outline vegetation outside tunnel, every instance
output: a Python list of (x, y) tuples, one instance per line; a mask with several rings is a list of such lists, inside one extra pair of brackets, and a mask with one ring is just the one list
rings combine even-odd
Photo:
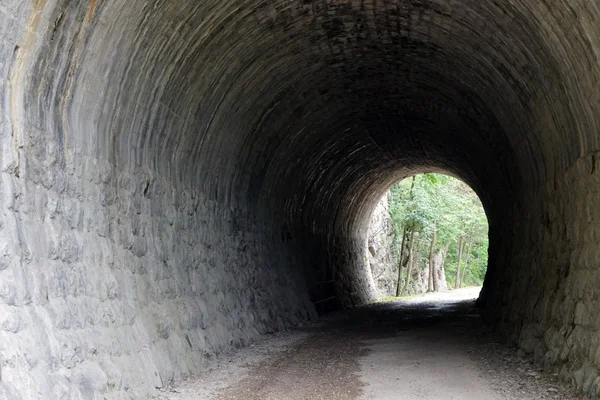
[[(375, 281), (381, 294), (401, 296), (429, 291), (443, 290), (447, 287), (456, 288), (482, 284), (487, 269), (488, 231), (488, 222), (480, 200), (472, 189), (460, 180), (442, 174), (421, 174), (404, 180), (393, 186), (384, 198), (383, 217), (374, 215), (371, 223), (368, 258)], [(380, 244), (379, 250), (375, 252), (376, 243)]]

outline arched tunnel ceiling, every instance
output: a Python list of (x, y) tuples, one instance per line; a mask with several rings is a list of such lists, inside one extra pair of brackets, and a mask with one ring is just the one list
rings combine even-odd
[[(464, 178), (477, 189), (486, 203), (522, 188), (539, 184), (597, 145), (598, 137), (584, 136), (581, 132), (597, 131), (597, 123), (587, 111), (598, 106), (597, 92), (584, 93), (594, 82), (598, 50), (588, 41), (599, 6), (592, 2), (468, 1), (200, 1), (132, 1), (35, 3), (31, 24), (39, 24), (39, 14), (51, 13), (27, 96), (31, 115), (56, 132), (58, 142), (69, 148), (109, 159), (121, 167), (141, 166), (204, 190), (218, 200), (260, 208), (278, 207), (295, 216), (302, 214), (307, 224), (335, 215), (364, 217), (373, 201), (394, 181), (413, 171), (429, 168), (446, 170)], [(576, 84), (578, 96), (569, 95)]]
[(391, 184), (415, 172), (440, 171), (460, 177), (479, 193), (490, 220), (490, 262), (482, 296), (486, 316), (524, 349), (561, 370), (561, 376), (592, 394), (600, 392), (598, 344), (597, 311), (600, 175), (600, 3), (596, 1), (472, 0), (5, 0), (0, 2), (0, 141), (0, 310), (3, 317), (0, 331), (1, 397), (32, 398), (51, 392), (62, 398), (90, 365), (102, 372), (96, 383), (106, 390), (106, 375), (117, 369), (131, 386), (144, 386), (143, 399), (159, 384), (199, 371), (206, 355), (248, 343), (262, 334), (311, 320), (318, 302), (334, 299), (337, 306), (363, 303), (375, 297), (364, 260), (365, 223), (374, 204)]

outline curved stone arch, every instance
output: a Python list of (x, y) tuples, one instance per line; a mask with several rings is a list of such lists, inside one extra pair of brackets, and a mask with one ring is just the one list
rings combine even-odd
[[(127, 317), (152, 340), (146, 354), (138, 349), (125, 356), (136, 362), (167, 360), (156, 374), (180, 377), (198, 369), (203, 354), (246, 342), (259, 334), (309, 318), (313, 310), (307, 294), (322, 277), (337, 279), (338, 305), (355, 305), (373, 297), (360, 260), (365, 224), (374, 200), (395, 181), (418, 171), (446, 171), (462, 178), (478, 192), (490, 217), (490, 272), (485, 284), (489, 315), (519, 343), (553, 365), (568, 364), (566, 376), (600, 367), (589, 355), (583, 341), (575, 343), (566, 360), (557, 358), (557, 343), (567, 340), (560, 314), (577, 322), (580, 337), (591, 338), (595, 332), (580, 316), (595, 307), (593, 291), (579, 282), (595, 282), (594, 231), (600, 122), (598, 5), (593, 2), (473, 1), (315, 1), (293, 0), (127, 1), (5, 0), (0, 5), (0, 59), (3, 237), (7, 251), (0, 268), (3, 304), (28, 309), (21, 336), (30, 341), (43, 336), (44, 363), (58, 357), (59, 340), (71, 343), (61, 329), (70, 319), (56, 303), (66, 303), (85, 314), (84, 301), (108, 303), (123, 320), (94, 321), (132, 333)], [(106, 288), (86, 287), (66, 278), (76, 271), (83, 280), (108, 281)], [(99, 330), (75, 320), (79, 343)], [(152, 373), (131, 378), (138, 387), (151, 388)], [(134, 283), (143, 292), (138, 299), (126, 297)], [(185, 342), (194, 344), (193, 355), (186, 358)], [(67, 378), (54, 374), (52, 384)], [(589, 392), (593, 384), (577, 383)], [(128, 371), (124, 361), (115, 370)], [(47, 335), (35, 328), (46, 324)]]

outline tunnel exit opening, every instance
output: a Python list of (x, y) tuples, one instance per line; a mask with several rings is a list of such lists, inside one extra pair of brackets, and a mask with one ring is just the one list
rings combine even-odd
[(365, 257), (380, 299), (417, 295), (430, 292), (439, 292), (483, 285), (488, 263), (488, 221), (482, 204), (476, 193), (463, 181), (444, 174), (427, 173), (412, 176), (397, 183), (382, 197), (371, 214), (365, 248)]

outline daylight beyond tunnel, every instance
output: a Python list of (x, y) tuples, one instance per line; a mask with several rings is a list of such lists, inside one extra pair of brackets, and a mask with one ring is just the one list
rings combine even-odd
[(371, 215), (366, 241), (365, 258), (380, 300), (403, 296), (445, 291), (449, 288), (459, 289), (468, 286), (481, 287), (486, 273), (488, 261), (489, 227), (485, 212), (478, 197), (463, 181), (441, 174), (423, 174), (414, 176), (396, 184), (380, 200)]
[(600, 306), (600, 206), (600, 86), (600, 4), (588, 1), (478, 0), (456, 1), (158, 0), (0, 0), (0, 127), (1, 131), (0, 242), (0, 395), (11, 399), (84, 398), (109, 390), (147, 399), (155, 388), (202, 370), (205, 360), (229, 348), (249, 343), (260, 335), (303, 323), (315, 316), (315, 303), (331, 308), (361, 304), (375, 296), (363, 253), (370, 212), (393, 183), (419, 172), (443, 172), (462, 178), (482, 199), (490, 224), (489, 266), (480, 303), (488, 320), (521, 348), (587, 393), (600, 393), (600, 323), (595, 312)]

